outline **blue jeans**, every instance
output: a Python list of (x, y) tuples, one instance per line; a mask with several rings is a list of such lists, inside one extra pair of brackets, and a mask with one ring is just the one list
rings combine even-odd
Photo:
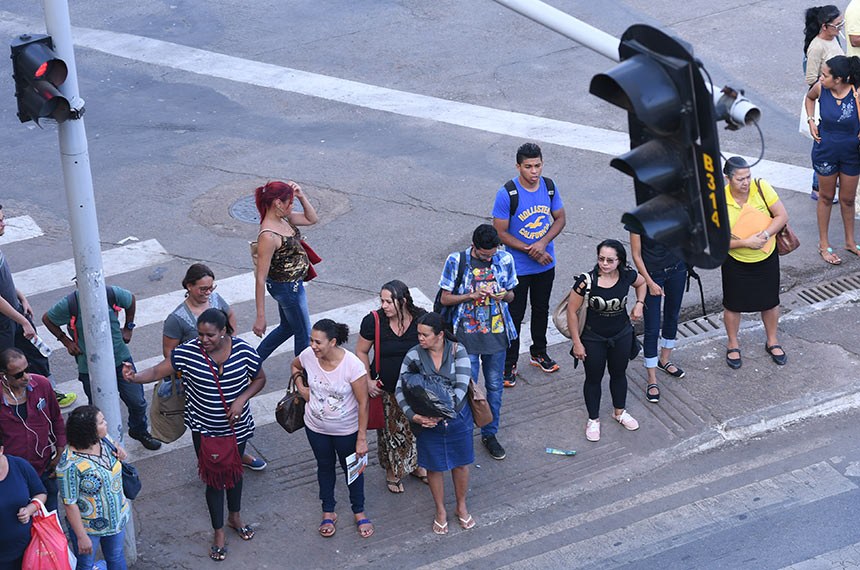
[[(128, 409), (128, 433), (133, 434), (142, 434), (148, 432), (147, 415), (147, 405), (142, 384), (136, 384), (123, 380), (122, 373), (122, 364), (116, 368), (116, 374), (119, 396)], [(82, 384), (89, 404), (93, 403), (89, 375), (84, 373), (79, 373), (79, 380)], [(126, 362), (134, 364), (130, 357)]]
[[(40, 479), (46, 489), (47, 497), (45, 503), (46, 509), (50, 512), (58, 509), (58, 482), (56, 477), (50, 477), (54, 472), (49, 473), (47, 472), (41, 475)], [(57, 515), (61, 514), (59, 510)]]
[[(357, 437), (357, 432), (344, 436), (333, 436), (315, 432), (306, 426), (305, 431), (317, 462), (317, 476), (319, 487), (319, 497), (322, 502), (322, 512), (334, 512), (336, 504), (334, 491), (336, 480), (336, 463), (338, 459), (345, 476), (347, 472), (346, 457), (355, 452)], [(363, 473), (348, 487), (351, 505), (354, 514), (364, 512), (364, 478)]]
[[(644, 325), (644, 360), (646, 368), (655, 368), (659, 359), (658, 348), (674, 348), (677, 334), (679, 313), (683, 297), (686, 278), (686, 266), (683, 262), (679, 262), (675, 265), (650, 273), (653, 280), (663, 288), (664, 297), (655, 296), (648, 293), (645, 298)], [(660, 335), (661, 323), (661, 303), (662, 305), (662, 335)]]
[(92, 570), (95, 561), (95, 557), (100, 545), (104, 559), (107, 563), (107, 570), (127, 570), (124, 552), (124, 544), (125, 528), (116, 534), (107, 536), (100, 536), (88, 535), (92, 542), (92, 552), (89, 554), (79, 554), (76, 536), (72, 531), (71, 536), (71, 541), (73, 550), (77, 558), (76, 570)]
[(280, 324), (266, 336), (257, 348), (261, 361), (265, 361), (271, 353), (292, 336), (294, 336), (294, 353), (297, 357), (303, 350), (309, 346), (311, 326), (308, 310), (305, 288), (302, 281), (278, 282), (267, 279), (266, 283), (269, 294), (277, 301), (280, 318)]
[(491, 409), (493, 417), (493, 421), (480, 429), (482, 437), (495, 435), (498, 431), (503, 388), (503, 373), (507, 349), (493, 354), (469, 355), (472, 378), (479, 382), (479, 367), (482, 367), (487, 395), (487, 401)]

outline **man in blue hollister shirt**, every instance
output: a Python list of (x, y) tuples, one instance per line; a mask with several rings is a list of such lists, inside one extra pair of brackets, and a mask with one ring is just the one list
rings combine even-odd
[(549, 304), (555, 273), (556, 259), (553, 240), (565, 227), (566, 219), (562, 200), (552, 180), (541, 176), (543, 165), (541, 149), (536, 143), (525, 143), (518, 150), (516, 156), (518, 176), (504, 185), (497, 193), (492, 213), (494, 225), (502, 242), (513, 256), (519, 282), (514, 292), (514, 299), (509, 306), (517, 334), (507, 350), (504, 372), (504, 386), (513, 387), (516, 382), (516, 365), (519, 353), (519, 332), (525, 315), (527, 299), (530, 297), (532, 307), (530, 361), (544, 372), (551, 373), (559, 369), (558, 364), (548, 356), (546, 333), (548, 324)]

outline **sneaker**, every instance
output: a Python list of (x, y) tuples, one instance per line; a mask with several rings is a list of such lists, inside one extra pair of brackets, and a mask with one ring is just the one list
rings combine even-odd
[(511, 388), (516, 386), (517, 380), (517, 368), (514, 364), (509, 371), (507, 367), (503, 375), (503, 384), (505, 388)]
[(539, 368), (546, 373), (552, 373), (559, 370), (559, 365), (544, 352), (537, 354), (532, 354), (530, 360), (531, 364)]
[(160, 441), (156, 439), (148, 432), (135, 433), (129, 432), (129, 437), (138, 441), (147, 449), (152, 451), (160, 449), (162, 445)]
[(264, 470), (267, 466), (267, 462), (261, 458), (256, 457), (251, 461), (246, 461), (243, 456), (243, 466), (250, 469), (254, 471), (260, 471)]
[(638, 421), (633, 418), (625, 409), (621, 414), (617, 416), (613, 415), (613, 418), (621, 424), (625, 429), (632, 431), (639, 429), (639, 425)]
[(595, 442), (599, 441), (600, 437), (600, 424), (599, 419), (595, 420), (589, 419), (587, 423), (586, 432), (586, 439), (591, 442)]
[(506, 453), (504, 449), (498, 441), (495, 435), (482, 437), (482, 442), (492, 457), (497, 460), (501, 460), (506, 457)]
[(61, 408), (66, 408), (72, 405), (76, 400), (78, 395), (73, 392), (71, 393), (62, 393), (55, 391), (55, 395), (57, 399), (58, 403)]

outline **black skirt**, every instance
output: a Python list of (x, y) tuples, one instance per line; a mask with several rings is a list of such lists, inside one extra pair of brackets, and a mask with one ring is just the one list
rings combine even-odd
[(722, 276), (723, 306), (726, 310), (737, 312), (761, 312), (778, 306), (780, 302), (779, 297), (780, 277), (779, 258), (776, 246), (769, 257), (759, 262), (751, 263), (740, 262), (728, 255), (721, 268)]

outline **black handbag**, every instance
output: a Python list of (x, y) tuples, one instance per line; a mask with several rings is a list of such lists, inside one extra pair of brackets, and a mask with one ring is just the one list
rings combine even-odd
[[(142, 486), (138, 470), (132, 465), (125, 462), (121, 462), (122, 470), (122, 478), (123, 492), (126, 498), (133, 501), (138, 495), (141, 490)], [(117, 451), (116, 447), (107, 439), (105, 438), (101, 441), (108, 446), (115, 455)]]
[(303, 370), (292, 375), (289, 382), (285, 396), (278, 402), (275, 412), (275, 417), (278, 424), (290, 434), (304, 427), (304, 422), (305, 400), (299, 393), (296, 384), (297, 378), (301, 378), (305, 386), (307, 386), (307, 372)]

